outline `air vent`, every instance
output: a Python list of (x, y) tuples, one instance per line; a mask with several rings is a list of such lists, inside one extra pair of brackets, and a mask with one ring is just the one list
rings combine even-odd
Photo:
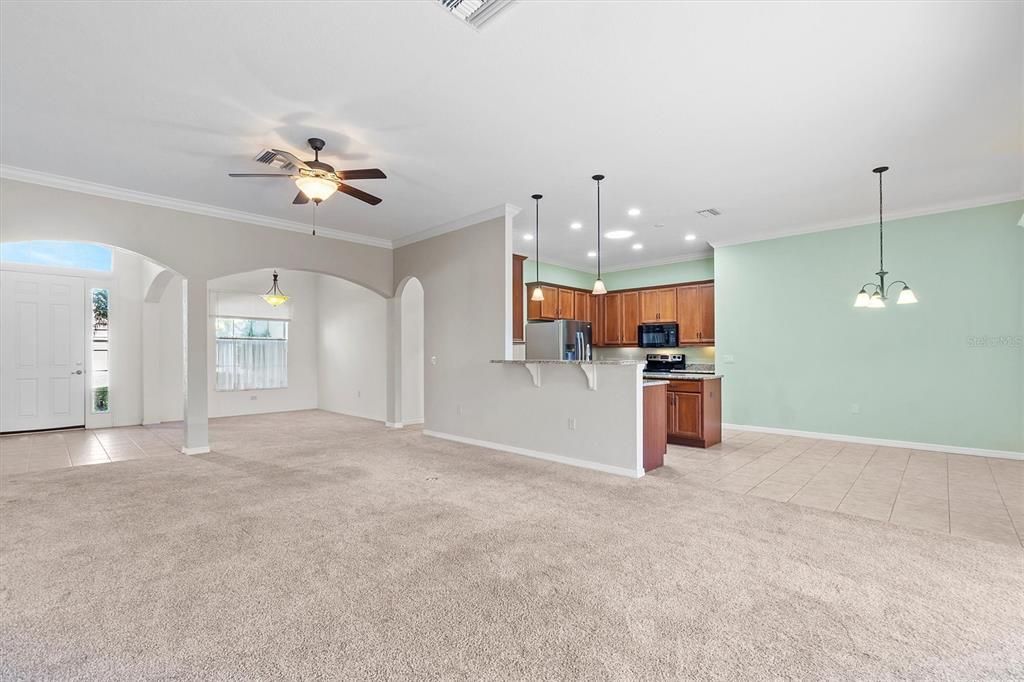
[(265, 149), (255, 156), (254, 160), (260, 163), (278, 168), (287, 171), (291, 171), (296, 168), (292, 163), (274, 153), (273, 150)]
[(492, 18), (512, 2), (514, 0), (438, 0), (441, 6), (466, 24), (478, 29), (486, 22)]
[(721, 211), (715, 208), (707, 208), (709, 209), (698, 210), (696, 213), (702, 217), (708, 218), (717, 216), (721, 215)]

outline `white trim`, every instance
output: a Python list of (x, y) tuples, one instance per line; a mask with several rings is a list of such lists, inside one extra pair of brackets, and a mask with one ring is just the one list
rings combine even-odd
[[(854, 227), (859, 227), (873, 224), (877, 216), (853, 218), (790, 229), (783, 229), (765, 234), (741, 237), (708, 243), (714, 248), (764, 241), (787, 237)], [(1007, 193), (958, 202), (952, 202), (945, 204), (937, 204), (929, 207), (899, 211), (888, 211), (885, 216), (886, 220), (906, 219), (1011, 202), (1024, 199), (1024, 193)]]
[(208, 446), (204, 447), (182, 447), (181, 452), (186, 455), (194, 455), (205, 454), (210, 453), (211, 449)]
[(713, 259), (714, 255), (713, 250), (710, 249), (697, 254), (691, 254), (650, 260), (639, 263), (622, 266), (608, 267), (602, 267), (603, 273), (627, 271), (672, 264), (700, 260)]
[(838, 434), (824, 433), (769, 427), (729, 424), (723, 423), (721, 428), (742, 431), (813, 438), (827, 440), (918, 450), (941, 452), (947, 453), (1018, 460), (1024, 460), (1024, 452), (976, 448), (948, 445), (905, 441)]
[(384, 424), (386, 428), (398, 429), (402, 429), (404, 427), (404, 423), (400, 422), (393, 422), (385, 421)]
[(417, 418), (413, 419), (403, 420), (403, 425), (418, 425), (424, 423), (424, 418), (420, 417), (422, 418)]
[(390, 246), (395, 249), (451, 232), (455, 231), (489, 220), (507, 217), (513, 217), (520, 212), (521, 208), (508, 203), (504, 203), (439, 225), (437, 225), (392, 241)]
[[(307, 234), (311, 232), (313, 226), (308, 224), (169, 197), (116, 187), (33, 170), (0, 164), (0, 176), (7, 179), (140, 204), (257, 225)], [(315, 229), (318, 235), (355, 243), (382, 248), (391, 249), (393, 244), (390, 240), (319, 226)]]
[(47, 275), (56, 275), (107, 281), (116, 279), (114, 271), (101, 271), (76, 268), (67, 268), (59, 266), (54, 266), (20, 263), (12, 261), (0, 261), (0, 271), (13, 271)]
[(424, 430), (423, 434), (428, 436), (476, 446), (493, 450), (501, 451), (557, 463), (569, 465), (632, 478), (639, 478), (643, 476), (642, 470), (638, 472), (633, 470), (554, 454), (537, 451), (519, 447), (428, 430)]

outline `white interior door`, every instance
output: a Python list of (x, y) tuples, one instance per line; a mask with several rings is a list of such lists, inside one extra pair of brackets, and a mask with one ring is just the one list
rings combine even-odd
[(84, 425), (85, 405), (85, 307), (84, 280), (80, 278), (4, 270), (0, 274), (0, 432), (49, 429)]

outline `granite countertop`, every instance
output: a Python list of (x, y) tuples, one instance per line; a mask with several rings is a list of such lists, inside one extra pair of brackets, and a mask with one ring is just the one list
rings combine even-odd
[(670, 382), (667, 380), (656, 380), (644, 379), (643, 384), (644, 387), (653, 386), (664, 385), (668, 385)]
[(644, 372), (643, 376), (645, 380), (651, 379), (701, 381), (724, 377), (720, 374), (702, 373), (684, 373)]
[(491, 360), (491, 363), (500, 364), (516, 364), (520, 365), (529, 364), (550, 364), (573, 365), (617, 365), (621, 366), (634, 365), (642, 365), (646, 363), (642, 361), (622, 360), (607, 360), (577, 361), (545, 359), (539, 360)]

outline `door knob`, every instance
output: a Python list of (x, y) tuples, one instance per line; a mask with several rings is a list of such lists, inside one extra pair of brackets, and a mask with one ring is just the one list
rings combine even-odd
[(72, 374), (76, 375), (80, 375), (84, 372), (82, 370), (78, 370), (72, 373)]

